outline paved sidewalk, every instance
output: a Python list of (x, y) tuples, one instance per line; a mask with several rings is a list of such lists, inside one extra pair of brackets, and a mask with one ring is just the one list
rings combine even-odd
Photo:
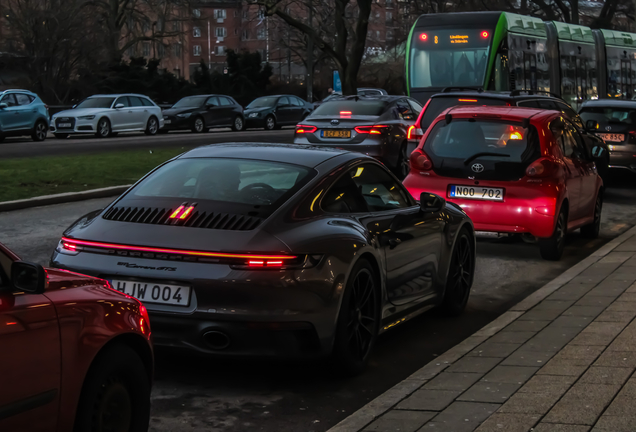
[(333, 428), (329, 432), (414, 432), (419, 431), (470, 432), (636, 432), (636, 233), (633, 228), (530, 296), (492, 323), (421, 369)]

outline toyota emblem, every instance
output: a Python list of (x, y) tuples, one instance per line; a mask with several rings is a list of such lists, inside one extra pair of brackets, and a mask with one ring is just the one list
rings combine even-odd
[(481, 164), (477, 163), (471, 166), (471, 168), (474, 172), (479, 173), (483, 172), (484, 168), (485, 167)]
[(611, 129), (611, 126), (606, 126), (605, 130), (608, 131), (612, 130)]
[(339, 120), (338, 119), (335, 119), (331, 120), (331, 125), (334, 125), (335, 126), (339, 124)]

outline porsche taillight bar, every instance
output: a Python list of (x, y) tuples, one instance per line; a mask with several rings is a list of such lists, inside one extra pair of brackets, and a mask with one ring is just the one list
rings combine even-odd
[(63, 248), (74, 252), (78, 250), (78, 246), (105, 249), (110, 249), (141, 252), (167, 254), (192, 256), (214, 258), (219, 258), (238, 259), (275, 261), (294, 260), (299, 257), (295, 255), (282, 255), (231, 253), (211, 252), (178, 249), (160, 248), (140, 246), (136, 246), (99, 242), (73, 239), (62, 237), (61, 242)]

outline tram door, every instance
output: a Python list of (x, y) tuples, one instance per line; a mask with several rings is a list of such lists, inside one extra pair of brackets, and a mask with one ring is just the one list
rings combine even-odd
[(621, 60), (621, 77), (620, 82), (621, 98), (631, 100), (632, 98), (632, 66), (630, 60)]
[(537, 58), (536, 54), (527, 52), (523, 52), (524, 66), (524, 89), (536, 91), (537, 89)]

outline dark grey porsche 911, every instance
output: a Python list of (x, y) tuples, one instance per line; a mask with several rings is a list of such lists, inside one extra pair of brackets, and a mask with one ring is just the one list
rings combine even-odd
[(292, 145), (238, 143), (203, 147), (185, 153), (156, 168), (106, 208), (84, 216), (67, 229), (51, 259), (52, 266), (107, 278), (115, 288), (139, 299), (148, 307), (155, 345), (189, 348), (218, 356), (268, 356), (305, 357), (330, 356), (345, 371), (352, 374), (363, 370), (377, 335), (438, 304), (451, 314), (461, 314), (467, 302), (474, 274), (475, 246), (472, 222), (460, 208), (433, 194), (422, 194), (419, 204), (384, 166), (368, 156), (341, 150)]

